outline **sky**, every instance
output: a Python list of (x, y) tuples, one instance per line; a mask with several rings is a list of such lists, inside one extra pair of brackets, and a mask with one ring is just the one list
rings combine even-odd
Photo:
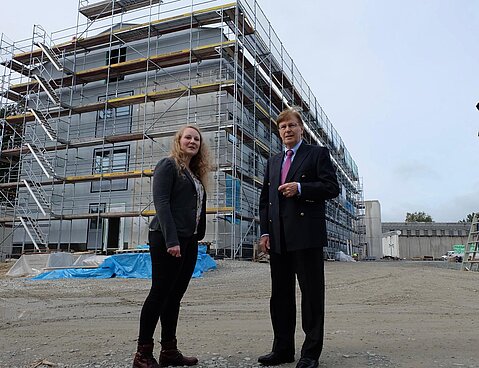
[[(425, 211), (437, 222), (457, 222), (470, 213), (479, 211), (479, 112), (475, 107), (479, 100), (479, 2), (474, 0), (304, 0), (293, 2), (285, 0), (258, 0), (259, 5), (335, 128), (358, 166), (363, 186), (365, 200), (377, 200), (381, 203), (382, 221), (404, 221), (407, 212)], [(31, 37), (33, 24), (39, 24), (49, 32), (75, 26), (77, 19), (78, 0), (28, 0), (24, 11), (12, 1), (2, 1), (0, 32), (10, 39), (17, 41)]]

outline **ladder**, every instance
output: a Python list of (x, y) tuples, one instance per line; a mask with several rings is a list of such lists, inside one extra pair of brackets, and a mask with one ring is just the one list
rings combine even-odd
[[(36, 251), (49, 250), (48, 245), (46, 238), (46, 234), (42, 230), (37, 220), (31, 217), (30, 218), (31, 212), (27, 206), (18, 206), (2, 191), (0, 191), (0, 194), (3, 198), (2, 205), (12, 208), (16, 208), (17, 212), (19, 215), (18, 217), (28, 236), (32, 242)], [(1, 245), (5, 239), (0, 242)]]
[(34, 144), (26, 143), (26, 145), (28, 149), (33, 156), (33, 157), (37, 162), (40, 167), (47, 177), (48, 178), (53, 178), (56, 176), (55, 173), (54, 168), (48, 159), (47, 152), (41, 148), (40, 148)]
[(57, 56), (50, 48), (43, 43), (39, 42), (35, 44), (43, 51), (43, 52), (50, 61), (52, 64), (58, 71), (63, 72), (64, 68)]
[(467, 243), (465, 244), (464, 255), (461, 270), (468, 270), (472, 271), (475, 265), (476, 271), (479, 271), (479, 213), (475, 212), (471, 225), (470, 231), (468, 237)]
[(59, 97), (57, 96), (55, 91), (53, 87), (51, 86), (49, 82), (40, 75), (33, 75), (33, 76), (37, 81), (40, 86), (44, 91), (52, 102), (56, 105), (60, 105), (61, 101)]
[(46, 240), (46, 235), (41, 229), (38, 223), (35, 219), (28, 217), (24, 217), (20, 216), (19, 218), (28, 236), (32, 242), (36, 251), (41, 251), (40, 245), (44, 245), (44, 250), (49, 250)]
[(6, 137), (5, 131), (6, 129), (6, 120), (0, 117), (0, 154), (2, 153), (2, 149), (4, 145), (4, 137)]
[(49, 115), (46, 115), (40, 111), (30, 108), (30, 112), (32, 113), (35, 118), (35, 119), (40, 125), (47, 135), (50, 140), (53, 141), (58, 141), (57, 133), (48, 121)]

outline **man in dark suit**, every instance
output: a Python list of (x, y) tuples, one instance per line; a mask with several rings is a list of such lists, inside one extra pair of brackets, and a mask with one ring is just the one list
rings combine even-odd
[(278, 116), (277, 123), (280, 136), (284, 145), (284, 151), (268, 159), (259, 205), (261, 234), (260, 249), (270, 254), (270, 265), (272, 285), (270, 308), (274, 338), (272, 352), (257, 359), (265, 366), (272, 366), (294, 361), (295, 346), (294, 341), (296, 322), (296, 276), (301, 290), (302, 327), (305, 334), (305, 339), (301, 351), (301, 357), (296, 366), (298, 368), (313, 368), (318, 367), (323, 344), (324, 320), (324, 275), (323, 246), (327, 246), (327, 236), (325, 216), (325, 200), (335, 198), (339, 193), (339, 188), (334, 167), (331, 162), (329, 152), (326, 148), (307, 144), (302, 141), (304, 127), (300, 114), (292, 109), (286, 109)]

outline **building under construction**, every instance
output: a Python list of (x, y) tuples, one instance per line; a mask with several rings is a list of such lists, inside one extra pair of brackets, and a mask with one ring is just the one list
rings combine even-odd
[(253, 245), (259, 237), (258, 200), (267, 159), (281, 150), (281, 142), (274, 119), (284, 107), (293, 106), (300, 110), (305, 124), (305, 141), (328, 147), (342, 187), (341, 196), (327, 203), (328, 245), (324, 251), (361, 252), (362, 243), (361, 226), (363, 208), (362, 192), (357, 166), (258, 4), (252, 0), (243, 0), (232, 3), (215, 0), (204, 1), (162, 0), (117, 0), (93, 1), (79, 0), (77, 24), (68, 29), (50, 33), (39, 26), (34, 26), (31, 39), (13, 42), (4, 34), (0, 41), (1, 76), (0, 107), (1, 141), (0, 156), (0, 253), (3, 258), (29, 251), (65, 250), (106, 252), (136, 247), (146, 243), (149, 222), (154, 212), (151, 193), (152, 171), (158, 160), (168, 154), (173, 133), (184, 124), (196, 124), (203, 130), (214, 164), (209, 181), (207, 211), (207, 237), (212, 252), (232, 258), (250, 257)]

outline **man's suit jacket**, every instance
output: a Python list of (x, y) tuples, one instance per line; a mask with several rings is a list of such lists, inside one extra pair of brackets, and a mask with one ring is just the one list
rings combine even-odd
[[(173, 158), (168, 157), (159, 161), (154, 171), (153, 180), (153, 198), (156, 214), (150, 224), (150, 230), (161, 231), (165, 239), (168, 248), (180, 244), (178, 237), (191, 237), (194, 233), (196, 227), (197, 207), (197, 192), (193, 179), (188, 171), (184, 169), (180, 174)], [(197, 240), (201, 240), (205, 236), (206, 222), (206, 190), (203, 196), (201, 215), (197, 230)]]
[(303, 142), (298, 148), (286, 178), (286, 182), (299, 182), (301, 186), (301, 195), (285, 199), (277, 189), (280, 185), (281, 171), (284, 156), (284, 152), (271, 157), (268, 161), (265, 173), (262, 191), (260, 198), (260, 225), (262, 234), (269, 234), (270, 240), (271, 252), (280, 253), (280, 217), (283, 223), (284, 233), (284, 245), (287, 251), (315, 248), (321, 248), (327, 245), (327, 236), (325, 216), (325, 200), (335, 198), (339, 193), (339, 187), (334, 167), (331, 162), (328, 149), (323, 147), (310, 145)]

